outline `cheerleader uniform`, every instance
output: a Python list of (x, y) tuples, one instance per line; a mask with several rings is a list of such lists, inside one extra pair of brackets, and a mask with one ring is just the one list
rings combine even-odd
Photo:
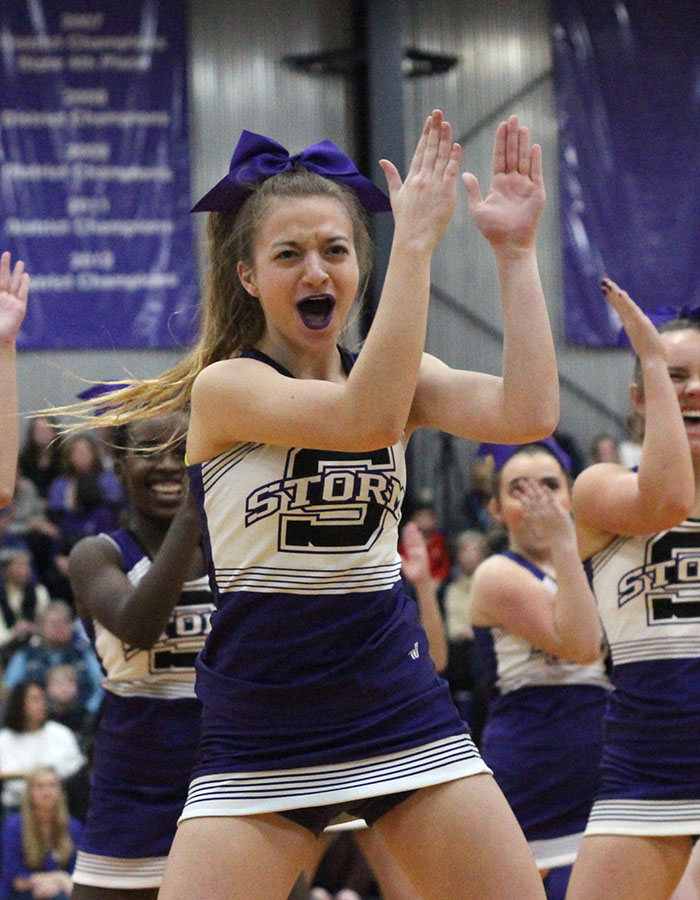
[[(320, 807), (327, 820), (310, 828), (317, 831), (330, 821), (330, 812), (352, 809), (370, 822), (388, 808), (369, 800), (488, 771), (452, 701), (447, 684), (436, 673), (414, 603), (405, 595), (400, 577), (397, 531), (405, 481), (404, 444), (363, 452), (326, 451), (243, 442), (201, 464), (189, 466), (191, 488), (200, 505), (205, 548), (216, 605), (211, 633), (197, 662), (197, 693), (204, 705), (200, 753), (182, 818), (279, 812), (301, 811)], [(253, 350), (246, 354), (289, 374), (266, 355)], [(352, 362), (343, 354), (346, 372)]]
[[(133, 889), (160, 886), (167, 857), (186, 794), (198, 743), (201, 706), (194, 693), (194, 661), (208, 631), (213, 607), (207, 576), (184, 583), (181, 597), (173, 610), (164, 633), (150, 650), (141, 650), (124, 643), (95, 620), (88, 619), (84, 623), (106, 674), (102, 682), (105, 692), (95, 743), (89, 809), (73, 877), (76, 883), (99, 887)], [(134, 586), (139, 583), (152, 564), (136, 537), (126, 529), (100, 537), (115, 544), (121, 553), (123, 569)]]
[[(484, 759), (491, 768), (525, 835), (540, 869), (569, 865), (575, 860), (599, 779), (598, 770), (602, 747), (602, 718), (609, 687), (602, 660), (583, 665), (568, 662), (538, 650), (526, 641), (499, 627), (474, 626), (475, 641), (490, 696), (488, 714), (481, 745)], [(556, 582), (538, 567), (513, 551), (505, 551), (503, 555), (527, 569), (554, 593)]]
[(700, 835), (700, 520), (691, 518), (671, 529), (651, 535), (621, 536), (586, 562), (611, 651), (613, 689), (604, 721), (605, 741), (602, 765), (602, 784), (589, 818), (586, 834), (667, 835)]

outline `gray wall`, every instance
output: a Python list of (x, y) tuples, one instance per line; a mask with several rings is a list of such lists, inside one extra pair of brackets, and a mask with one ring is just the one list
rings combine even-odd
[[(595, 432), (613, 429), (615, 421), (579, 394), (607, 403), (620, 418), (628, 411), (627, 390), (631, 366), (625, 353), (576, 349), (564, 346), (561, 306), (561, 271), (557, 213), (556, 128), (552, 87), (548, 0), (404, 0), (404, 46), (457, 55), (459, 64), (446, 75), (404, 79), (404, 121), (395, 123), (402, 130), (408, 159), (427, 111), (437, 105), (446, 111), (458, 136), (465, 139), (464, 166), (477, 174), (484, 190), (488, 186), (492, 135), (497, 121), (515, 111), (543, 146), (548, 199), (538, 244), (542, 277), (555, 333), (563, 379), (561, 427), (586, 447)], [(234, 142), (242, 127), (272, 135), (293, 152), (320, 138), (329, 138), (354, 154), (353, 95), (349, 82), (340, 75), (319, 77), (293, 71), (281, 61), (286, 54), (346, 49), (351, 43), (351, 0), (274, 0), (190, 0), (190, 58), (192, 199), (196, 199), (225, 173)], [(500, 368), (500, 343), (491, 333), (501, 325), (496, 273), (488, 247), (469, 220), (464, 195), (453, 223), (436, 256), (433, 275), (436, 290), (430, 315), (428, 349), (452, 365), (494, 372)], [(178, 353), (151, 352), (22, 353), (19, 363), (21, 409), (71, 401), (77, 390), (76, 374), (91, 379), (118, 378), (128, 372), (140, 377), (155, 374), (169, 365)], [(414, 487), (432, 487), (447, 510), (447, 517), (456, 524), (457, 497), (466, 483), (473, 445), (460, 441), (446, 442), (430, 431), (416, 435), (412, 464)], [(198, 220), (198, 253), (201, 260), (201, 224)], [(392, 11), (401, 6), (391, 0)]]

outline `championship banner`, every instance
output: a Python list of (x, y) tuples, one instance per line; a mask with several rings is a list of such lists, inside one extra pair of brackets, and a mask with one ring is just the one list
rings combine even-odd
[(190, 343), (198, 296), (190, 206), (187, 118), (186, 12), (184, 0), (13, 0), (0, 4), (0, 248), (25, 261), (31, 277), (30, 303), (17, 346), (35, 350), (132, 348), (161, 348)]
[(600, 281), (605, 274), (621, 285), (645, 311), (700, 306), (700, 6), (696, 0), (659, 3), (654, 0), (552, 0), (554, 75), (559, 137), (560, 215), (563, 250), (565, 332), (568, 342), (591, 346), (616, 346), (621, 325), (601, 296)]

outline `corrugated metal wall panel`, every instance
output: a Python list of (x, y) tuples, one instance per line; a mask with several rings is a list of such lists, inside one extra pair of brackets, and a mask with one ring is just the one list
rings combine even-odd
[[(537, 240), (540, 269), (556, 341), (562, 378), (562, 430), (573, 434), (584, 452), (593, 433), (615, 429), (615, 422), (585, 401), (575, 389), (579, 387), (609, 404), (620, 418), (626, 414), (630, 361), (615, 351), (591, 351), (566, 347), (562, 341), (561, 280), (557, 184), (557, 130), (554, 110), (549, 27), (548, 0), (479, 0), (463, 3), (452, 0), (431, 0), (431, 4), (410, 0), (408, 8), (407, 47), (457, 56), (458, 63), (448, 74), (406, 79), (406, 147), (409, 154), (427, 113), (436, 105), (445, 111), (458, 138), (464, 140), (463, 169), (475, 172), (485, 193), (489, 183), (493, 132), (498, 121), (515, 112), (530, 127), (533, 139), (542, 144), (548, 200)], [(432, 283), (456, 301), (455, 307), (433, 296), (427, 347), (449, 364), (491, 372), (500, 371), (501, 343), (459, 314), (460, 304), (491, 326), (501, 327), (500, 301), (495, 268), (490, 250), (469, 217), (464, 192), (452, 225), (436, 254)], [(476, 444), (456, 440), (446, 453), (444, 440), (432, 432), (416, 435), (412, 464), (414, 489), (433, 489), (450, 525), (459, 523), (459, 496), (468, 479), (468, 469)], [(568, 379), (574, 382), (574, 391), (565, 385)], [(450, 473), (445, 472), (446, 461), (453, 467)]]

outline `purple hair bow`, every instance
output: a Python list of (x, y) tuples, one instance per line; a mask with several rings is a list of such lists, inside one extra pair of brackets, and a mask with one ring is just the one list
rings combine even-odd
[[(513, 456), (523, 447), (529, 445), (523, 444), (508, 445), (504, 444), (482, 443), (478, 447), (476, 455), (479, 457), (491, 455), (494, 461), (494, 469), (499, 472), (509, 460)], [(557, 460), (566, 472), (572, 472), (572, 463), (571, 458), (554, 438), (548, 437), (530, 443), (542, 445), (547, 448)]]
[(297, 155), (291, 156), (283, 146), (270, 138), (244, 130), (234, 151), (228, 174), (191, 208), (191, 212), (206, 211), (235, 211), (251, 192), (251, 187), (264, 181), (273, 176), (299, 166), (329, 179), (346, 185), (355, 192), (363, 207), (369, 212), (383, 212), (391, 210), (389, 198), (367, 178), (359, 173), (354, 162), (333, 143), (327, 140), (311, 145)]
[[(692, 307), (688, 305), (684, 305), (679, 308), (674, 308), (667, 306), (646, 312), (646, 314), (653, 324), (658, 328), (667, 322), (679, 319), (688, 319), (700, 321), (700, 306)], [(617, 347), (629, 347), (630, 343), (624, 328), (621, 328), (618, 334), (617, 343)]]

